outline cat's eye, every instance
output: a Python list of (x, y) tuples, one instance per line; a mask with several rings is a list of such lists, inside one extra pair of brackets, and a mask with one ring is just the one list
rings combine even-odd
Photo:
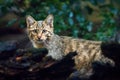
[(37, 30), (33, 30), (34, 33), (37, 33)]
[(48, 32), (47, 31), (47, 30), (43, 30), (42, 33)]

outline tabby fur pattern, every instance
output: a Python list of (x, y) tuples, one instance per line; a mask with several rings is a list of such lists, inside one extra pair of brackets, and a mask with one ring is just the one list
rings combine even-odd
[[(52, 58), (56, 60), (60, 60), (70, 52), (75, 52), (76, 50), (77, 54), (73, 59), (75, 60), (75, 62), (76, 66), (75, 66), (79, 71), (85, 68), (86, 68), (86, 72), (88, 67), (91, 67), (91, 63), (95, 61), (102, 61), (106, 63), (107, 62), (112, 63), (110, 64), (114, 64), (115, 63), (111, 60), (107, 58), (102, 55), (101, 46), (102, 42), (100, 41), (94, 41), (82, 39), (74, 38), (66, 36), (60, 36), (54, 33), (54, 29), (53, 22), (54, 20), (53, 15), (49, 14), (45, 20), (37, 21), (33, 18), (34, 17), (28, 16), (26, 17), (27, 27), (27, 31), (29, 38), (32, 43), (32, 45), (36, 48), (47, 48), (49, 52), (47, 55), (47, 56), (51, 56)], [(83, 73), (84, 75), (84, 70)], [(82, 71), (81, 72), (82, 74)]]

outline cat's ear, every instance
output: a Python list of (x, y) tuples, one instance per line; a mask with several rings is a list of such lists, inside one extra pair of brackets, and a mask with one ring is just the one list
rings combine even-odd
[(54, 18), (52, 14), (50, 14), (50, 16), (49, 14), (45, 20), (45, 23), (51, 27), (49, 28), (53, 28), (53, 20)]
[(36, 21), (32, 16), (28, 15), (29, 16), (26, 16), (27, 27), (29, 27), (35, 23)]

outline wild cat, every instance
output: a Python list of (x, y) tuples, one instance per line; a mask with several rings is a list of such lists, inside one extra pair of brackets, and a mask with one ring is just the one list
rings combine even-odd
[(48, 52), (47, 56), (51, 56), (52, 58), (56, 60), (60, 60), (66, 55), (70, 52), (72, 52), (76, 51), (77, 53), (78, 54), (74, 57), (76, 68), (77, 69), (82, 72), (80, 73), (83, 74), (84, 74), (84, 71), (81, 71), (85, 69), (87, 72), (87, 68), (91, 67), (92, 62), (97, 61), (109, 62), (113, 64), (114, 62), (111, 60), (107, 58), (102, 55), (101, 46), (102, 42), (100, 41), (93, 41), (81, 39), (69, 37), (67, 36), (60, 36), (54, 33), (54, 26), (53, 24), (54, 20), (53, 15), (50, 14), (50, 16), (49, 14), (45, 20), (37, 21), (31, 16), (30, 15), (26, 17), (27, 27), (27, 31), (29, 38), (32, 43), (32, 45), (36, 48), (43, 48), (43, 47), (48, 49), (49, 52)]

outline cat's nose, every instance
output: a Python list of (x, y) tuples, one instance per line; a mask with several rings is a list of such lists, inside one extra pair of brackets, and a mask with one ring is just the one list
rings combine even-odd
[(41, 41), (41, 35), (39, 33), (38, 38), (38, 40)]
[(38, 40), (41, 41), (42, 41), (42, 39), (38, 37)]
[(38, 35), (37, 37), (40, 38), (42, 37)]

